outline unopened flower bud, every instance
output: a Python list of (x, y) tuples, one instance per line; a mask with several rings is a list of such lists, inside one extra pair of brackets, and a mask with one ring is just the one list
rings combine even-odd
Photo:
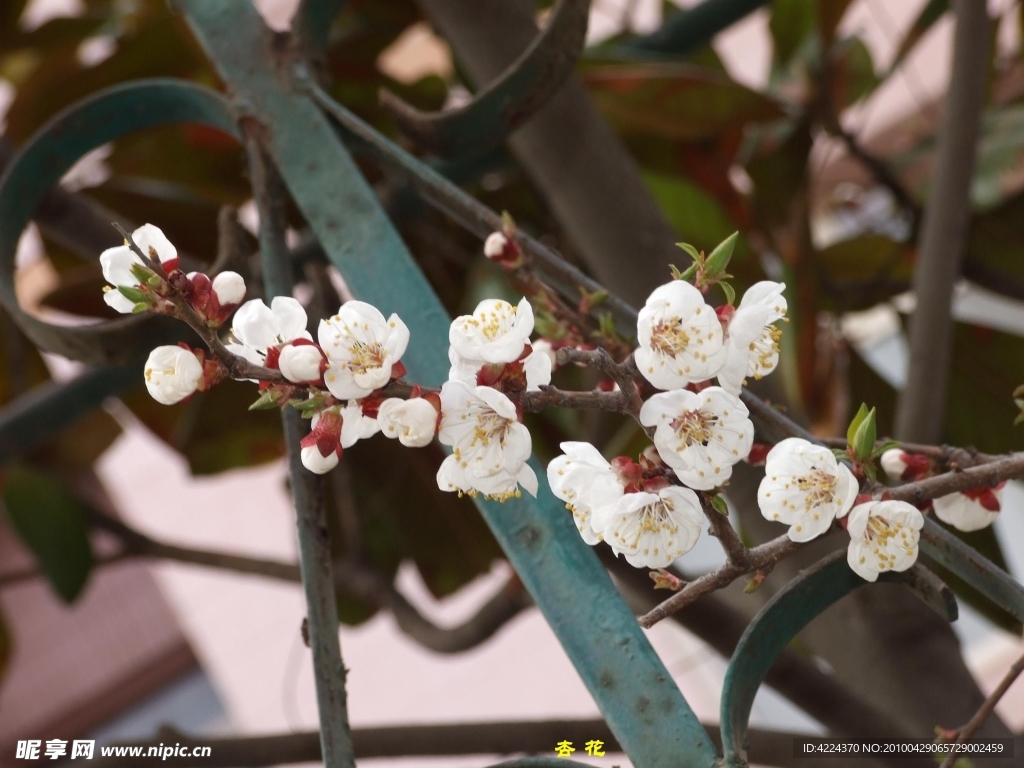
[(277, 362), (279, 370), (290, 382), (301, 383), (320, 380), (322, 374), (321, 369), (321, 364), (324, 358), (319, 348), (312, 344), (290, 344), (281, 348)]
[(913, 481), (926, 477), (931, 473), (931, 461), (926, 456), (919, 454), (912, 454), (898, 448), (894, 448), (884, 452), (880, 459), (881, 467), (889, 478), (894, 480)]
[(212, 284), (213, 290), (221, 306), (234, 305), (240, 304), (246, 295), (246, 288), (244, 280), (241, 275), (233, 271), (224, 271), (214, 277)]
[(339, 458), (336, 451), (331, 451), (325, 457), (316, 445), (302, 448), (300, 453), (302, 465), (312, 472), (319, 474), (325, 474), (337, 466), (339, 462)]
[(151, 396), (160, 403), (170, 405), (181, 401), (193, 394), (198, 388), (203, 378), (204, 370), (203, 365), (191, 350), (177, 346), (166, 345), (155, 348), (149, 355), (144, 370), (146, 386)]
[(439, 412), (432, 403), (423, 398), (404, 399), (390, 398), (383, 401), (379, 407), (377, 417), (382, 433), (388, 438), (397, 438), (406, 447), (422, 447), (428, 445), (432, 440), (436, 431)]
[(493, 232), (486, 240), (484, 246), (484, 252), (487, 258), (510, 270), (518, 268), (522, 263), (522, 253), (516, 241), (501, 232)]

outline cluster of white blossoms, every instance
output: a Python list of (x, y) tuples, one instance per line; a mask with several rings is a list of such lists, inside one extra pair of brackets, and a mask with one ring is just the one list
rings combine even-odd
[[(703, 292), (687, 281), (678, 279), (655, 289), (638, 315), (636, 365), (643, 377), (661, 391), (645, 401), (639, 413), (640, 423), (651, 431), (659, 462), (634, 463), (624, 456), (607, 463), (594, 446), (584, 443), (563, 443), (564, 453), (549, 464), (547, 475), (554, 494), (566, 503), (584, 540), (591, 544), (602, 540), (636, 567), (663, 568), (695, 546), (704, 517), (701, 500), (695, 491), (715, 491), (729, 480), (734, 465), (748, 457), (755, 437), (748, 410), (738, 397), (746, 376), (762, 377), (777, 367), (779, 330), (773, 325), (784, 317), (787, 308), (782, 284), (765, 281), (750, 287), (737, 307), (714, 308), (706, 303)], [(668, 483), (665, 472), (670, 471), (682, 485)]]
[[(529, 464), (533, 444), (517, 397), (550, 384), (554, 357), (550, 341), (534, 340), (534, 309), (525, 297), (515, 306), (503, 300), (487, 300), (449, 326), (449, 377), (437, 393), (405, 384), (403, 359), (411, 331), (395, 313), (388, 318), (367, 302), (347, 301), (311, 335), (303, 305), (289, 296), (246, 301), (244, 279), (230, 271), (214, 277), (179, 270), (176, 250), (159, 229), (148, 224), (132, 234), (135, 244), (150, 258), (147, 264), (126, 244), (101, 255), (108, 305), (121, 312), (177, 312), (175, 289), (207, 327), (216, 330), (234, 314), (227, 351), (253, 364), (281, 373), (257, 382), (262, 395), (253, 407), (295, 406), (311, 421), (311, 432), (300, 442), (302, 464), (315, 474), (336, 467), (344, 449), (379, 432), (410, 447), (423, 447), (435, 439), (452, 450), (436, 474), (441, 490), (502, 500), (538, 491), (538, 479)], [(779, 365), (779, 328), (787, 309), (783, 284), (767, 281), (754, 284), (738, 303), (714, 308), (704, 301), (707, 288), (718, 281), (727, 259), (698, 255), (696, 285), (681, 278), (655, 289), (638, 315), (635, 369), (657, 390), (641, 404), (637, 417), (655, 444), (636, 461), (622, 455), (609, 462), (588, 442), (565, 442), (546, 472), (552, 490), (567, 506), (585, 543), (604, 542), (636, 568), (663, 568), (696, 545), (705, 516), (725, 509), (717, 496), (738, 462), (749, 458), (755, 430), (739, 394), (747, 377), (761, 378)], [(858, 500), (859, 480), (829, 449), (790, 437), (768, 451), (757, 503), (764, 518), (787, 525), (789, 538), (801, 543), (826, 533), (837, 520), (851, 534), (847, 560), (854, 571), (872, 582), (882, 572), (907, 570), (916, 560), (923, 517), (916, 507), (896, 500)], [(145, 366), (146, 385), (155, 400), (171, 405), (213, 385), (237, 368), (183, 344), (155, 348)], [(936, 515), (964, 531), (987, 526), (998, 513), (1000, 487), (955, 494), (934, 500)], [(915, 480), (932, 470), (929, 460), (889, 450), (880, 461), (890, 476)], [(523, 259), (514, 238), (497, 232), (486, 243), (487, 256), (510, 269)]]
[(538, 487), (537, 476), (527, 463), (532, 451), (532, 440), (516, 406), (506, 393), (537, 390), (551, 381), (552, 360), (546, 349), (534, 349), (530, 341), (534, 328), (533, 308), (524, 297), (516, 307), (502, 300), (485, 300), (478, 305), (472, 314), (458, 317), (451, 324), (449, 333), (451, 370), (440, 392), (441, 417), (438, 436), (441, 443), (452, 448), (452, 454), (445, 459), (437, 473), (437, 483), (442, 490), (489, 497), (501, 500), (520, 495), (520, 486), (535, 497)]
[(849, 534), (848, 561), (851, 568), (864, 579), (875, 582), (881, 572), (906, 570), (917, 560), (920, 529), (923, 525), (923, 516), (916, 507), (903, 501), (870, 499), (858, 504), (859, 483), (848, 467), (838, 461), (831, 450), (799, 438), (788, 438), (775, 445), (767, 455), (764, 478), (759, 487), (758, 502), (761, 513), (767, 519), (789, 525), (789, 538), (800, 543), (827, 533), (835, 520), (848, 516), (845, 526)]

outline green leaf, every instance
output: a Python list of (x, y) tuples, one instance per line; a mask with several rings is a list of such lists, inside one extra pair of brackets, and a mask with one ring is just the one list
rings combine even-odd
[[(248, 410), (252, 411), (259, 410), (269, 410), (277, 407), (279, 401), (282, 396), (282, 391), (275, 389), (268, 389), (261, 393), (258, 399), (248, 406)], [(292, 404), (296, 407), (300, 406)]]
[(727, 504), (724, 497), (715, 494), (710, 500), (711, 505), (715, 511), (724, 516), (728, 516), (729, 512)]
[(721, 72), (677, 63), (584, 64), (583, 76), (588, 92), (615, 127), (626, 137), (654, 136), (686, 141), (712, 138), (723, 132), (742, 129), (747, 122), (776, 119), (784, 115), (780, 104), (767, 96), (734, 81)]
[(773, 71), (777, 71), (784, 67), (792, 59), (806, 39), (815, 29), (817, 22), (816, 0), (775, 0), (772, 5), (769, 27), (774, 45), (772, 67)]
[(137, 303), (148, 304), (150, 297), (146, 292), (138, 288), (129, 286), (117, 286), (116, 290), (131, 301)]
[(723, 282), (718, 284), (722, 289), (726, 297), (726, 303), (730, 306), (734, 306), (736, 295), (735, 290), (730, 283)]
[(855, 431), (853, 440), (851, 445), (857, 458), (862, 461), (866, 461), (871, 456), (876, 440), (877, 434), (876, 413), (873, 407), (859, 423)]
[[(717, 199), (692, 181), (682, 176), (676, 176), (644, 169), (642, 175), (645, 185), (654, 197), (675, 231), (686, 236), (692, 249), (709, 251), (737, 230), (737, 224)], [(751, 251), (745, 238), (740, 237), (735, 244), (733, 258), (737, 264), (748, 257)], [(698, 262), (690, 249), (683, 249)]]
[(41, 569), (59, 596), (67, 603), (73, 602), (79, 595), (87, 580), (94, 561), (87, 532), (85, 508), (57, 476), (16, 465), (8, 470), (3, 495), (5, 507), (16, 531), (35, 556)]
[(739, 236), (739, 231), (733, 233), (719, 243), (707, 258), (705, 264), (705, 273), (712, 276), (716, 276), (724, 272), (728, 265), (731, 259)]
[(872, 58), (869, 50), (859, 37), (850, 37), (836, 43), (829, 52), (830, 68), (829, 66), (830, 83), (829, 96), (831, 100), (833, 114), (840, 114), (844, 110), (867, 96), (876, 88), (880, 81), (875, 72)]
[(887, 451), (898, 447), (903, 444), (899, 441), (893, 440), (889, 440), (884, 442), (873, 451), (872, 458), (883, 455)]
[(693, 264), (684, 271), (680, 271), (674, 264), (669, 264), (674, 280), (682, 280), (688, 282), (692, 282), (696, 274), (697, 265)]
[(680, 242), (675, 245), (683, 250), (692, 257), (696, 264), (704, 264), (704, 255), (689, 243)]
[(857, 431), (862, 423), (868, 415), (868, 407), (863, 402), (849, 425), (847, 431), (847, 444), (852, 447), (855, 443), (855, 438)]

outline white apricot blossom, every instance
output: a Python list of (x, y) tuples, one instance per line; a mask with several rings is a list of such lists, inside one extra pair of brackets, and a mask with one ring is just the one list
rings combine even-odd
[(519, 484), (535, 497), (538, 487), (536, 475), (526, 463), (533, 449), (529, 431), (518, 419), (515, 405), (501, 392), (486, 386), (471, 386), (459, 381), (448, 381), (442, 387), (440, 396), (442, 417), (438, 435), (440, 442), (453, 448), (453, 453), (444, 460), (437, 474), (438, 486), (445, 491), (456, 491), (473, 495), (479, 492), (502, 501), (518, 494)]
[(665, 390), (679, 389), (691, 383), (704, 381), (716, 376), (724, 361), (725, 353), (722, 327), (713, 308), (707, 305), (701, 292), (692, 285), (682, 280), (675, 280), (656, 289), (650, 296), (638, 316), (638, 348), (635, 353), (635, 361), (640, 372), (653, 386)]
[(564, 453), (551, 461), (547, 468), (548, 481), (554, 495), (563, 501), (571, 512), (582, 537), (587, 544), (594, 545), (602, 538), (594, 526), (595, 520), (602, 520), (624, 493), (623, 485), (609, 463), (593, 445), (585, 442), (566, 441), (559, 445)]
[(873, 500), (853, 507), (849, 514), (847, 529), (851, 539), (848, 549), (848, 563), (855, 572), (867, 581), (875, 582), (879, 574), (889, 571), (906, 571), (917, 561), (920, 531), (924, 523), (923, 515), (917, 508), (906, 502), (894, 500)]
[(968, 491), (955, 493), (933, 499), (932, 503), (936, 516), (944, 522), (964, 532), (980, 530), (991, 525), (998, 516), (1001, 509), (1004, 483), (994, 488), (973, 489)]
[(523, 298), (516, 307), (503, 300), (491, 299), (480, 302), (472, 314), (457, 317), (450, 326), (449, 338), (452, 349), (460, 359), (469, 363), (512, 363), (520, 358), (534, 329), (534, 317), (532, 307), (527, 299)]
[(202, 381), (204, 372), (202, 364), (192, 350), (174, 345), (156, 347), (150, 354), (145, 364), (144, 376), (147, 389), (152, 397), (162, 404), (169, 405), (182, 401), (196, 391)]
[(764, 477), (758, 489), (758, 504), (762, 515), (767, 519), (789, 525), (788, 536), (794, 541), (808, 541), (826, 532), (836, 517), (845, 515), (854, 504), (859, 488), (858, 481), (850, 470), (838, 461), (830, 450), (800, 438), (787, 438), (775, 445), (767, 454)]
[(319, 348), (310, 342), (303, 344), (287, 344), (281, 348), (278, 360), (278, 367), (285, 378), (294, 383), (301, 383), (317, 381), (321, 378), (321, 365), (324, 358)]
[(762, 280), (748, 289), (728, 321), (725, 344), (726, 353), (722, 367), (717, 376), (719, 385), (733, 394), (739, 394), (745, 378), (749, 376), (759, 379), (773, 371), (777, 366), (779, 358), (778, 342), (782, 330), (773, 324), (785, 317), (788, 306), (783, 293), (785, 284)]
[(631, 565), (640, 568), (664, 568), (691, 549), (697, 541), (705, 519), (697, 496), (692, 490), (672, 485), (667, 485), (656, 492), (645, 490), (622, 495), (612, 508), (602, 512), (598, 521), (602, 538), (617, 555), (621, 553)]
[[(135, 303), (116, 290), (119, 286), (128, 287), (139, 286), (139, 281), (131, 272), (133, 265), (143, 265), (142, 259), (126, 244), (107, 249), (99, 256), (103, 276), (111, 286), (104, 289), (104, 302), (120, 313), (132, 313)], [(163, 264), (168, 271), (177, 265), (178, 258), (176, 249), (159, 228), (151, 224), (145, 224), (132, 232), (132, 239), (139, 248), (153, 260)]]
[(723, 484), (731, 476), (732, 466), (747, 456), (753, 443), (754, 431), (746, 406), (735, 396), (718, 387), (709, 387), (697, 393), (681, 389), (654, 395), (641, 407), (640, 420), (645, 427), (655, 427), (654, 443), (662, 460), (671, 467), (684, 484), (697, 490), (710, 490)]
[(423, 447), (431, 442), (437, 430), (438, 411), (430, 401), (421, 397), (408, 399), (390, 398), (384, 400), (379, 406), (377, 418), (382, 434), (390, 438), (396, 438), (406, 447)]
[(239, 304), (245, 296), (246, 290), (244, 279), (241, 275), (233, 271), (225, 271), (216, 275), (212, 281), (212, 289), (222, 307)]
[(300, 339), (311, 340), (310, 334), (306, 331), (307, 317), (304, 309), (296, 299), (284, 295), (273, 298), (270, 308), (260, 299), (253, 299), (243, 304), (235, 314), (231, 331), (239, 343), (231, 343), (226, 345), (229, 350), (255, 364), (263, 365), (268, 349)]
[(376, 307), (361, 301), (351, 300), (342, 305), (337, 315), (321, 322), (318, 331), (318, 339), (328, 361), (328, 367), (324, 374), (324, 381), (329, 391), (338, 399), (363, 398), (387, 384), (393, 374), (393, 367), (398, 364), (408, 345), (410, 333), (404, 322), (395, 313), (386, 319)]

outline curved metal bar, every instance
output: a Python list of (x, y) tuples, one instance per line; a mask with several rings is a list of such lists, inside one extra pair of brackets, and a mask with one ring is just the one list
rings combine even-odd
[(673, 15), (668, 17), (658, 30), (646, 36), (638, 37), (622, 45), (624, 51), (641, 52), (664, 55), (682, 56), (711, 41), (717, 34), (761, 7), (768, 4), (768, 0), (704, 0), (699, 4), (686, 10), (677, 10)]
[[(776, 657), (802, 629), (827, 608), (850, 593), (869, 584), (851, 570), (846, 561), (846, 552), (841, 550), (827, 556), (801, 573), (767, 602), (747, 628), (740, 640), (727, 670), (723, 686), (720, 715), (725, 764), (731, 768), (745, 768), (748, 722), (755, 695)], [(951, 590), (923, 566), (918, 564), (905, 573), (884, 573), (879, 578), (879, 582), (903, 584), (914, 591), (922, 600), (950, 622), (957, 619), (957, 604)]]
[(561, 87), (571, 74), (584, 46), (588, 21), (590, 0), (558, 0), (549, 24), (520, 56), (499, 77), (477, 93), (469, 103), (461, 107), (437, 113), (427, 113), (415, 108), (387, 89), (380, 92), (380, 104), (392, 114), (401, 131), (423, 148), (443, 156), (484, 152), (503, 142), (507, 136), (530, 119)]
[(14, 285), (15, 256), (19, 237), (48, 190), (88, 151), (132, 132), (160, 125), (189, 122), (210, 126), (237, 138), (238, 134), (225, 99), (217, 91), (171, 79), (151, 79), (107, 89), (69, 107), (50, 120), (17, 154), (0, 181), (0, 302), (35, 345), (47, 351), (95, 365), (140, 362), (154, 345), (181, 340), (187, 330), (183, 324), (164, 317), (130, 317), (92, 325), (70, 327), (47, 323), (25, 312), (19, 304)]
[(107, 398), (115, 396), (142, 381), (141, 371), (136, 366), (112, 366), (89, 370), (67, 381), (51, 381), (38, 385), (0, 409), (0, 466), (21, 457), (55, 437), (77, 420), (102, 404)]

